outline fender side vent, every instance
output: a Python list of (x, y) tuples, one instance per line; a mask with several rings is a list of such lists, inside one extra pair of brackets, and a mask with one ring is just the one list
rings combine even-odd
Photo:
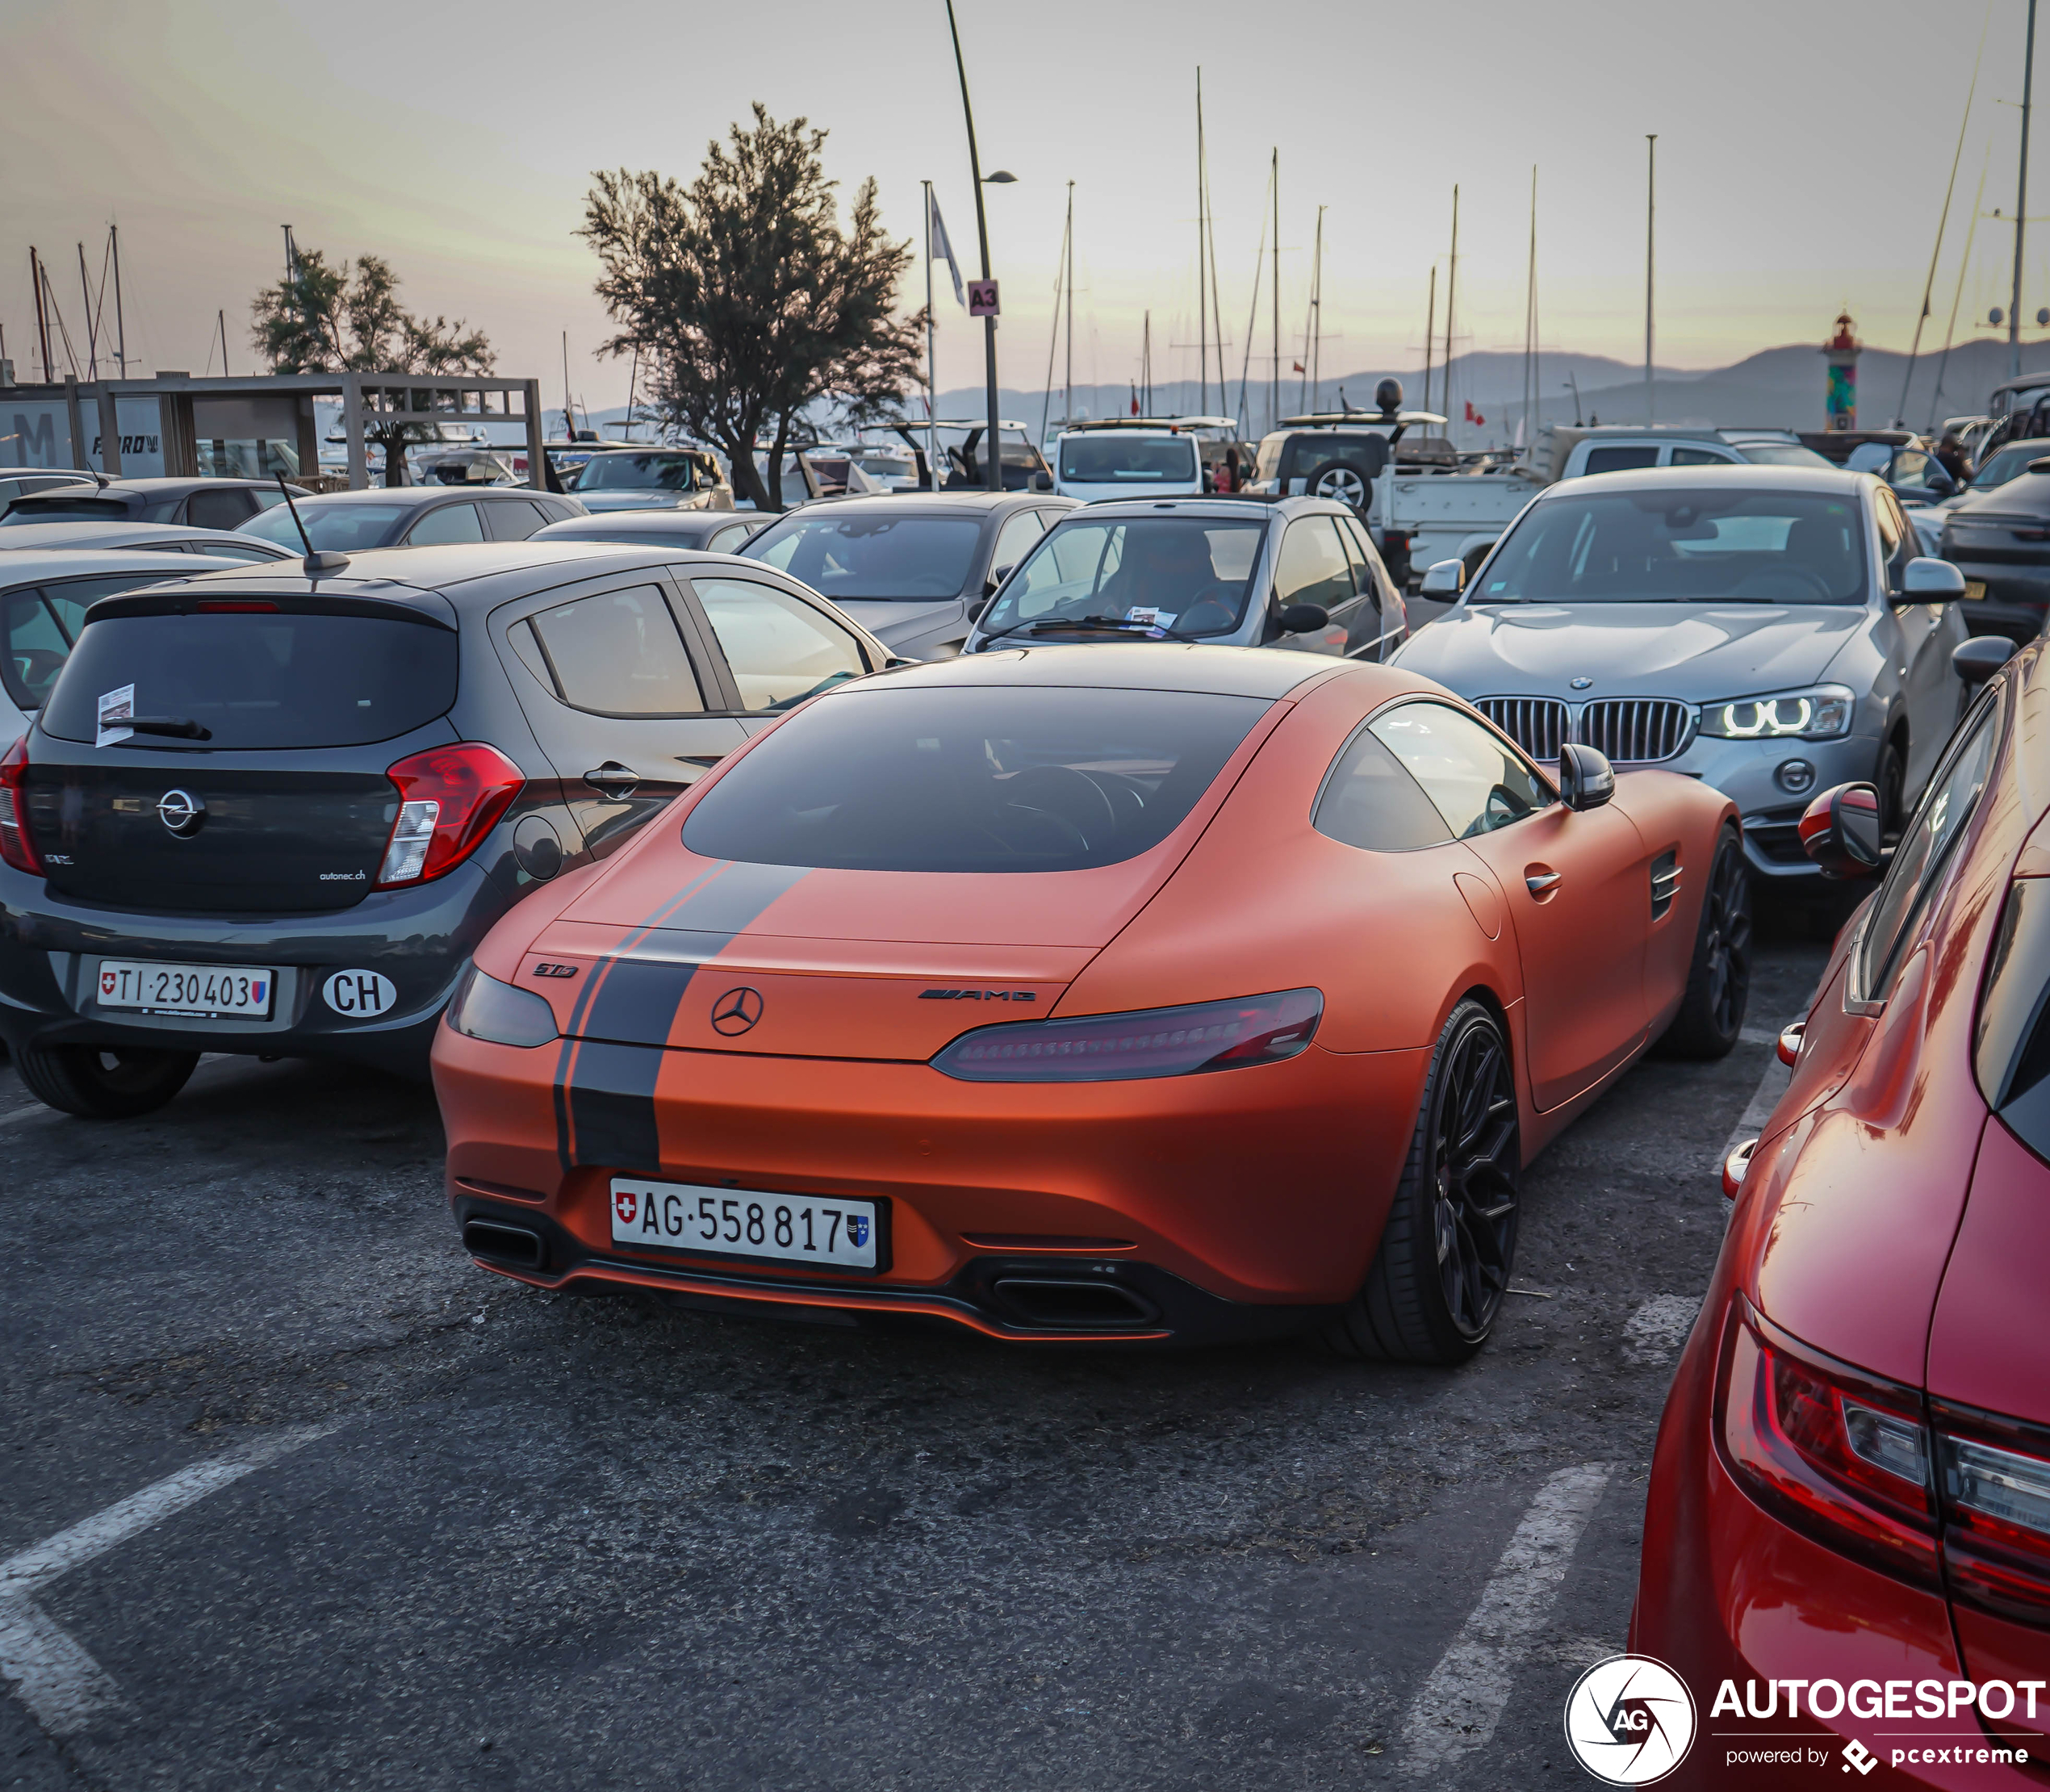
[(1653, 922), (1662, 920), (1672, 906), (1682, 883), (1677, 851), (1667, 851), (1653, 861), (1650, 869), (1650, 908)]

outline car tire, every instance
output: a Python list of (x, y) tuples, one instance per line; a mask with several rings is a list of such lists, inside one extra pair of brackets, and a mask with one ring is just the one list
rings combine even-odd
[(1712, 856), (1685, 990), (1680, 1008), (1660, 1043), (1664, 1055), (1695, 1060), (1721, 1059), (1737, 1045), (1748, 1008), (1752, 921), (1750, 872), (1736, 829), (1725, 827)]
[(1456, 1005), (1432, 1056), (1411, 1146), (1377, 1252), (1362, 1287), (1320, 1334), (1332, 1352), (1349, 1359), (1452, 1366), (1467, 1361), (1486, 1342), (1512, 1269), (1520, 1205), (1521, 1144), (1512, 1060), (1503, 1028), (1486, 1005), (1469, 997)]
[(18, 1054), (18, 1071), (27, 1090), (49, 1107), (77, 1116), (102, 1119), (129, 1118), (152, 1112), (169, 1102), (183, 1087), (198, 1062), (199, 1053), (153, 1048), (68, 1046), (26, 1048)]
[(1320, 469), (1307, 488), (1307, 496), (1332, 499), (1364, 515), (1371, 496), (1371, 480), (1363, 468), (1349, 463), (1339, 462)]
[(1897, 844), (1906, 818), (1904, 813), (1905, 757), (1899, 735), (1890, 737), (1882, 747), (1875, 764), (1872, 781), (1878, 797), (1881, 834), (1883, 846), (1890, 847)]

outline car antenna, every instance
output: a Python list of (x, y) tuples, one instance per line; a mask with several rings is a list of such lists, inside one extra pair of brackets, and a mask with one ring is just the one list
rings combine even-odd
[(293, 501), (291, 491), (282, 473), (276, 475), (280, 492), (290, 511), (305, 549), (303, 568), (308, 578), (316, 578), (321, 572), (333, 572), (345, 569), (349, 563), (348, 556), (337, 552), (315, 551)]

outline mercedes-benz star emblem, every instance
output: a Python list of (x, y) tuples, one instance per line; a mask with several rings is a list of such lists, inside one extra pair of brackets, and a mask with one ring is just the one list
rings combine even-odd
[(1590, 677), (1584, 675), (1573, 677), (1570, 681), (1570, 687), (1575, 691), (1584, 690), (1591, 687), (1594, 680)]
[(730, 1036), (747, 1032), (761, 1019), (764, 1002), (759, 992), (751, 987), (743, 986), (730, 990), (715, 1001), (710, 1013), (711, 1025), (722, 1035)]
[(174, 835), (188, 836), (197, 831), (207, 813), (203, 802), (182, 789), (173, 789), (164, 794), (155, 806), (163, 825)]

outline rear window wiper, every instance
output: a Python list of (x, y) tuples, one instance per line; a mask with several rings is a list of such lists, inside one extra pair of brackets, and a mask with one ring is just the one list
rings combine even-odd
[(117, 723), (135, 733), (204, 741), (211, 739), (211, 731), (194, 718), (172, 717), (136, 717)]

